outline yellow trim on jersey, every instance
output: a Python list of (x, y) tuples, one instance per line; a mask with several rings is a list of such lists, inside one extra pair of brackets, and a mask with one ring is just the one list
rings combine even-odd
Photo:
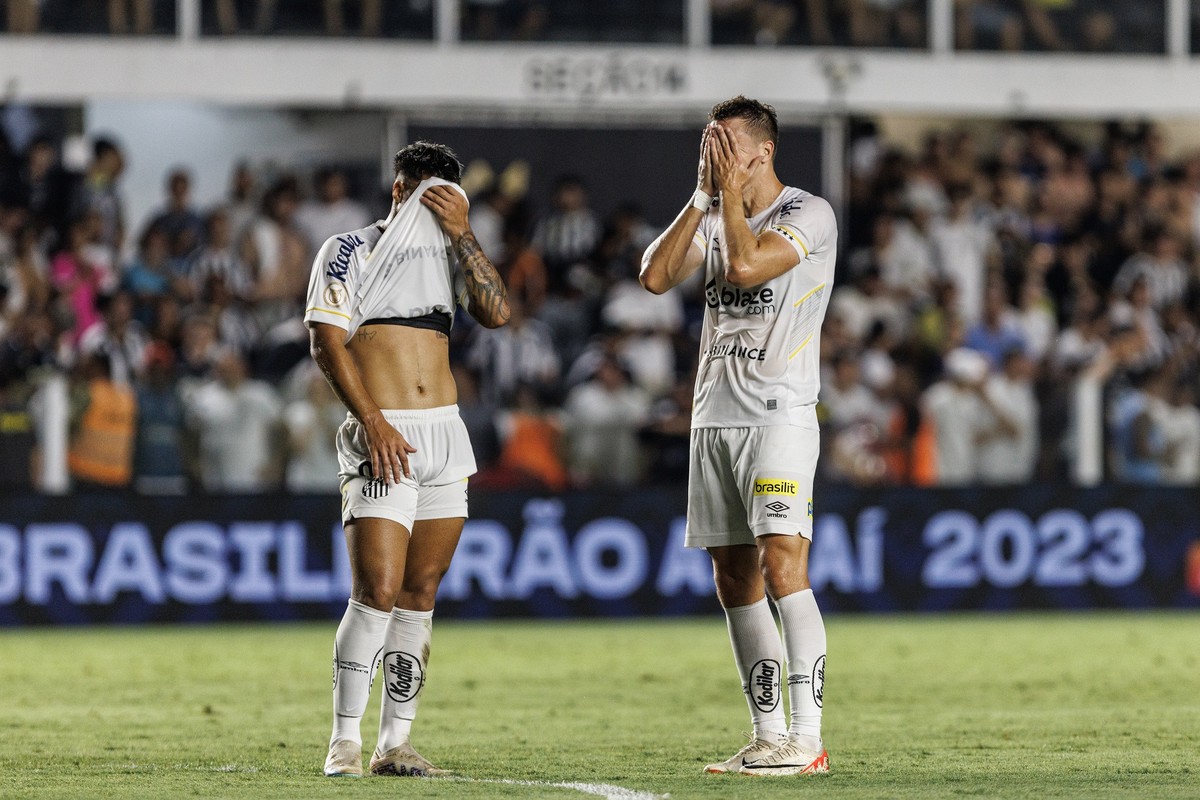
[(347, 320), (351, 319), (350, 315), (337, 311), (319, 307), (310, 307), (305, 310), (306, 314), (312, 311), (317, 311), (331, 314), (345, 318)]
[(799, 236), (799, 232), (794, 229), (790, 232), (784, 228), (785, 223), (777, 223), (770, 228), (774, 231), (792, 240), (803, 249), (806, 258), (810, 253), (809, 249)]
[(788, 357), (788, 361), (792, 360), (802, 350), (810, 343), (812, 339), (814, 334), (810, 334)]
[[(793, 303), (793, 308), (797, 308), (812, 296), (826, 287), (827, 283), (822, 283), (815, 287), (799, 299)], [(788, 361), (792, 360), (802, 350), (810, 343), (816, 332), (809, 335), (796, 349), (789, 354)]]
[(826, 287), (826, 283), (822, 283), (811, 290), (793, 304), (793, 308), (797, 307), (811, 296)]
[(703, 252), (707, 250), (707, 242), (705, 238), (698, 231), (693, 234), (693, 242), (697, 244)]

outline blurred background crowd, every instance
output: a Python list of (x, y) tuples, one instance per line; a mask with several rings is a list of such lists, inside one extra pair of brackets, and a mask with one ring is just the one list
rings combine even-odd
[[(919, 148), (899, 148), (864, 119), (854, 123), (848, 153), (850, 189), (822, 349), (823, 479), (869, 485), (1003, 485), (1072, 477), (1091, 386), (1103, 435), (1103, 477), (1116, 481), (1193, 484), (1200, 481), (1200, 315), (1200, 155), (1168, 161), (1164, 134), (1152, 125), (1108, 125), (1088, 144), (1051, 124), (1035, 122), (927, 130)], [(126, 218), (120, 180), (126, 157), (119, 142), (96, 137), (85, 169), (69, 170), (53, 137), (0, 146), (0, 481), (11, 488), (37, 485), (41, 389), (48, 376), (69, 374), (67, 463), (75, 487), (131, 487), (143, 492), (337, 491), (333, 433), (346, 413), (311, 363), (301, 314), (313, 254), (327, 236), (368, 225), (386, 213), (386, 191), (355, 185), (337, 167), (264, 178), (248, 164), (234, 169), (224, 203), (195, 208), (186, 166), (165, 174), (159, 208), (135, 230)], [(603, 217), (591, 208), (583, 180), (563, 174), (548, 197), (529, 196), (527, 179), (470, 168), (465, 175), (474, 230), (509, 285), (514, 313), (510, 326), (489, 332), (458, 314), (451, 340), (462, 406), (482, 470), (477, 485), (545, 489), (677, 480), (686, 474), (689, 415), (704, 297), (696, 279), (661, 297), (643, 291), (636, 279), (642, 250), (668, 220), (648, 220), (630, 203)]]
[[(953, 46), (960, 50), (1120, 53), (1162, 53), (1165, 49), (1166, 0), (953, 0)], [(709, 0), (711, 41), (715, 45), (886, 47), (920, 49), (930, 47), (927, 0)], [(458, 29), (464, 41), (661, 43), (677, 45), (686, 41), (685, 0), (481, 0), (459, 0)], [(200, 0), (199, 34), (205, 36), (326, 36), (427, 40), (437, 36), (433, 0)], [(9, 33), (173, 35), (179, 20), (178, 0), (7, 0), (4, 24)], [(1189, 0), (1193, 50), (1200, 45), (1200, 2)]]
[[(918, 133), (890, 137), (876, 119), (860, 118), (849, 123), (838, 269), (823, 340), (821, 480), (868, 485), (1014, 485), (1037, 481), (1199, 483), (1200, 158), (1152, 123), (926, 122)], [(325, 238), (383, 217), (389, 200), (376, 181), (340, 164), (294, 169), (247, 160), (232, 170), (223, 202), (198, 208), (187, 158), (163, 175), (160, 198), (126, 196), (121, 179), (131, 153), (116, 138), (92, 135), (82, 151), (69, 111), (0, 106), (0, 487), (44, 489), (45, 461), (61, 452), (73, 487), (133, 489), (143, 493), (337, 491), (333, 432), (346, 414), (311, 363), (301, 313), (313, 254)], [(664, 296), (649, 295), (636, 282), (641, 252), (670, 219), (650, 218), (632, 201), (596, 209), (583, 177), (539, 175), (533, 158), (501, 172), (473, 163), (465, 176), (474, 230), (508, 282), (515, 315), (507, 328), (485, 332), (460, 313), (452, 335), (452, 359), (481, 471), (476, 485), (546, 489), (679, 481), (686, 473), (690, 406), (703, 304), (697, 279)], [(8, 34), (444, 39), (433, 0), (85, 0), (8, 0), (2, 22)], [(952, 49), (1148, 53), (1170, 50), (1162, 0), (957, 0), (942, 30)], [(930, 9), (924, 0), (711, 0), (703, 41), (725, 45), (931, 48)], [(467, 41), (674, 43), (694, 38), (682, 0), (461, 0), (451, 36)], [(1200, 48), (1200, 0), (1189, 0), (1187, 49)], [(662, 188), (686, 200), (688, 186)]]

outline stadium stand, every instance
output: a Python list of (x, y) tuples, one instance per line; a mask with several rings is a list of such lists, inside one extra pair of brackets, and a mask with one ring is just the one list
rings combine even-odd
[[(1082, 452), (1095, 450), (1093, 422), (1103, 428), (1102, 478), (1119, 482), (1200, 483), (1200, 158), (1154, 123), (998, 121), (959, 125), (927, 118), (921, 135), (890, 133), (885, 115), (851, 119), (838, 283), (824, 335), (824, 479), (864, 485), (1018, 484), (1033, 480), (1080, 480)], [(139, 397), (132, 474), (119, 483), (142, 491), (219, 490), (212, 477), (237, 478), (213, 464), (252, 440), (270, 455), (241, 490), (319, 489), (321, 469), (333, 475), (333, 453), (312, 444), (337, 416), (314, 385), (299, 305), (322, 227), (348, 209), (381, 217), (386, 210), (375, 187), (361, 181), (333, 200), (318, 193), (329, 171), (247, 163), (239, 166), (228, 199), (215, 207), (193, 207), (186, 169), (162, 176), (168, 195), (143, 228), (132, 229), (120, 183), (127, 154), (120, 142), (94, 138), (86, 166), (65, 158), (70, 116), (39, 107), (20, 119), (6, 115), (0, 155), (0, 400), (14, 421), (36, 411), (47, 376), (69, 376), (70, 441), (79, 446), (95, 352), (108, 356), (113, 380)], [(519, 324), (491, 333), (461, 320), (453, 337), (454, 360), (476, 391), (463, 391), (463, 403), (481, 440), (482, 480), (497, 485), (623, 484), (680, 478), (701, 297), (694, 286), (654, 299), (636, 285), (640, 252), (666, 219), (645, 219), (633, 204), (591, 210), (585, 185), (565, 209), (561, 197), (530, 193), (527, 181), (471, 186), (478, 229), (491, 231), (493, 256), (520, 299)], [(1164, 3), (979, 2), (958, 3), (952, 37), (960, 48), (1162, 53), (1169, 37)], [(711, 43), (930, 47), (927, 8), (918, 2), (793, 3), (713, 2)], [(690, 35), (683, 2), (553, 4), (463, 0), (460, 32), (465, 41), (680, 43)], [(372, 3), (203, 3), (198, 4), (202, 36), (368, 36), (430, 38), (436, 27), (430, 3), (397, 3), (373, 23)], [(173, 33), (177, 4), (43, 3), (32, 17), (9, 3), (10, 33)], [(16, 428), (5, 432), (5, 485), (38, 487), (38, 438)], [(244, 409), (245, 437), (230, 437), (218, 415)], [(595, 470), (600, 444), (620, 453), (620, 470)], [(514, 447), (513, 436), (537, 438), (537, 446)]]

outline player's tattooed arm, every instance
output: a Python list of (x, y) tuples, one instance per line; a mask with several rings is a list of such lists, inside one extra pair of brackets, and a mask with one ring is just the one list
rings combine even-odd
[(495, 267), (479, 245), (472, 232), (468, 230), (453, 241), (454, 248), (462, 269), (468, 294), (471, 301), (469, 309), (473, 317), (481, 324), (489, 328), (500, 327), (508, 322), (511, 314), (503, 281)]
[(470, 302), (469, 312), (482, 325), (489, 328), (499, 327), (507, 323), (511, 314), (504, 285), (497, 270), (479, 245), (469, 226), (467, 200), (460, 192), (446, 185), (437, 185), (426, 188), (419, 201), (433, 212), (451, 242), (462, 269)]

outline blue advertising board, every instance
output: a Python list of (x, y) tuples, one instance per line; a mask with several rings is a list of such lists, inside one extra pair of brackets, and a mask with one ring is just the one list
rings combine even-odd
[[(819, 491), (809, 577), (827, 611), (919, 611), (1093, 608), (1200, 607), (1200, 494), (1192, 490), (1118, 487), (1085, 490), (1040, 485), (1011, 490), (860, 490), (830, 487)], [(349, 568), (335, 498), (282, 496), (160, 498), (78, 494), (67, 498), (29, 496), (0, 498), (0, 625), (326, 618), (340, 615), (349, 592)], [(437, 607), (441, 617), (674, 615), (717, 611), (707, 554), (683, 548), (685, 497), (682, 487), (624, 492), (579, 492), (551, 498), (517, 493), (477, 494), (453, 564), (443, 582)]]

